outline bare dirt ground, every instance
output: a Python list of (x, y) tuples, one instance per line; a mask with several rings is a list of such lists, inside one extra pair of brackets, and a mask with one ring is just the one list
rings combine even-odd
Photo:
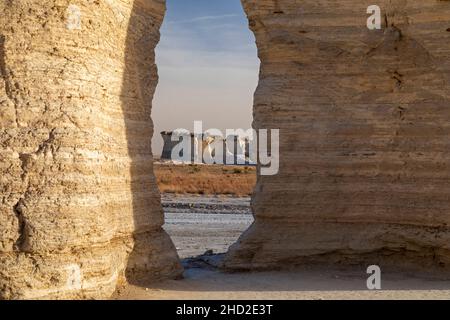
[(185, 271), (185, 279), (176, 281), (172, 280), (161, 283), (149, 285), (148, 288), (131, 286), (122, 289), (116, 298), (120, 299), (183, 300), (251, 300), (256, 299), (285, 300), (319, 300), (388, 299), (394, 299), (398, 300), (409, 299), (450, 299), (450, 282), (419, 279), (400, 275), (388, 274), (382, 277), (382, 291), (370, 291), (365, 288), (366, 276), (363, 270), (344, 271), (328, 270), (300, 270), (289, 272), (240, 273), (228, 274), (206, 268), (190, 268)]
[(218, 196), (187, 196), (163, 195), (162, 199), (165, 212), (165, 219), (166, 223), (164, 227), (171, 237), (177, 248), (180, 258), (185, 258), (198, 256), (210, 250), (216, 253), (223, 253), (227, 251), (229, 246), (234, 243), (245, 230), (250, 226), (253, 221), (249, 203), (250, 198), (242, 198)]
[(170, 299), (181, 300), (190, 299), (194, 300), (213, 299), (223, 300), (262, 299), (306, 299), (310, 300), (325, 299), (450, 299), (450, 281), (441, 281), (414, 277), (403, 274), (382, 274), (382, 291), (368, 291), (366, 285), (367, 275), (365, 270), (358, 268), (351, 269), (309, 268), (292, 271), (223, 274), (217, 267), (230, 244), (232, 244), (252, 222), (248, 198), (163, 195), (163, 203), (166, 213), (166, 223), (165, 228), (173, 239), (185, 267), (184, 279), (150, 284), (144, 287), (128, 286), (118, 290), (115, 299)]

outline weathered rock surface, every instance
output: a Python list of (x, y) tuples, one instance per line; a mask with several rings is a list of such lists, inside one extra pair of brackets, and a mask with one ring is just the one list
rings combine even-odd
[(105, 298), (112, 294), (117, 284), (126, 278), (130, 281), (179, 276), (181, 268), (174, 247), (162, 228), (163, 216), (159, 197), (152, 171), (151, 137), (153, 128), (150, 117), (151, 101), (157, 80), (154, 53), (165, 8), (162, 0), (83, 1), (53, 0), (10, 1), (2, 0), (0, 4), (0, 71), (0, 239), (0, 298)]
[(450, 139), (450, 2), (430, 0), (381, 0), (376, 3), (382, 8), (383, 30), (370, 30), (366, 27), (367, 9), (374, 1), (260, 0), (242, 0), (256, 38), (262, 64), (260, 83), (255, 95), (255, 128), (280, 128), (280, 174), (274, 177), (260, 177), (253, 201), (256, 221), (229, 253), (225, 267), (232, 269), (249, 269), (289, 267), (304, 263), (333, 263), (378, 264), (384, 267), (420, 268), (450, 270)]

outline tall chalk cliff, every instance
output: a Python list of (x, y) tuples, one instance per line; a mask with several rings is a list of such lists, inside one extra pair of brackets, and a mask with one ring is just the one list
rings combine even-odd
[[(232, 269), (249, 269), (289, 267), (306, 263), (378, 264), (387, 268), (450, 270), (450, 75), (450, 2), (431, 0), (382, 0), (378, 1), (354, 0), (242, 0), (256, 38), (262, 66), (259, 86), (255, 96), (254, 115), (256, 128), (280, 128), (281, 167), (278, 176), (260, 177), (253, 200), (256, 222), (230, 251), (225, 267)], [(381, 9), (382, 30), (367, 29), (367, 7), (376, 3)]]
[(0, 169), (0, 298), (104, 298), (110, 296), (125, 277), (131, 282), (178, 276), (181, 270), (175, 250), (169, 238), (161, 228), (163, 215), (152, 169), (151, 139), (153, 128), (150, 116), (152, 96), (157, 82), (154, 49), (159, 39), (159, 30), (165, 10), (165, 2), (160, 0), (83, 1), (79, 0), (1, 0), (0, 8)]

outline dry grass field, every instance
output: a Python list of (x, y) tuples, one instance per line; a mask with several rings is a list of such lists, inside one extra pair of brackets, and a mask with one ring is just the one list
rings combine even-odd
[(251, 166), (234, 166), (212, 165), (176, 165), (156, 162), (154, 168), (159, 188), (162, 193), (191, 194), (218, 195), (249, 196), (252, 192), (256, 182), (256, 168)]

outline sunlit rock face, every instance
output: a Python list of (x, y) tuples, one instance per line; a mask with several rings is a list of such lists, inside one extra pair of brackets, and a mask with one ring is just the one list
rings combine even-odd
[(153, 0), (89, 1), (46, 0), (16, 1), (1, 0), (0, 8), (0, 158), (0, 298), (108, 298), (125, 278), (132, 281), (178, 276), (181, 270), (175, 250), (169, 238), (162, 230), (163, 216), (158, 193), (152, 171), (151, 137), (153, 129), (150, 117), (151, 101), (157, 81), (154, 53), (165, 8), (164, 1)]
[(260, 177), (253, 200), (256, 222), (230, 251), (224, 267), (232, 269), (251, 269), (289, 267), (306, 263), (378, 264), (383, 267), (445, 271), (450, 267), (450, 138), (450, 2), (430, 0), (380, 0), (382, 30), (369, 30), (366, 25), (368, 7), (374, 1), (260, 0), (242, 0), (256, 38), (262, 64), (259, 86), (256, 93), (254, 111), (256, 128), (280, 128), (281, 172), (276, 176)]

